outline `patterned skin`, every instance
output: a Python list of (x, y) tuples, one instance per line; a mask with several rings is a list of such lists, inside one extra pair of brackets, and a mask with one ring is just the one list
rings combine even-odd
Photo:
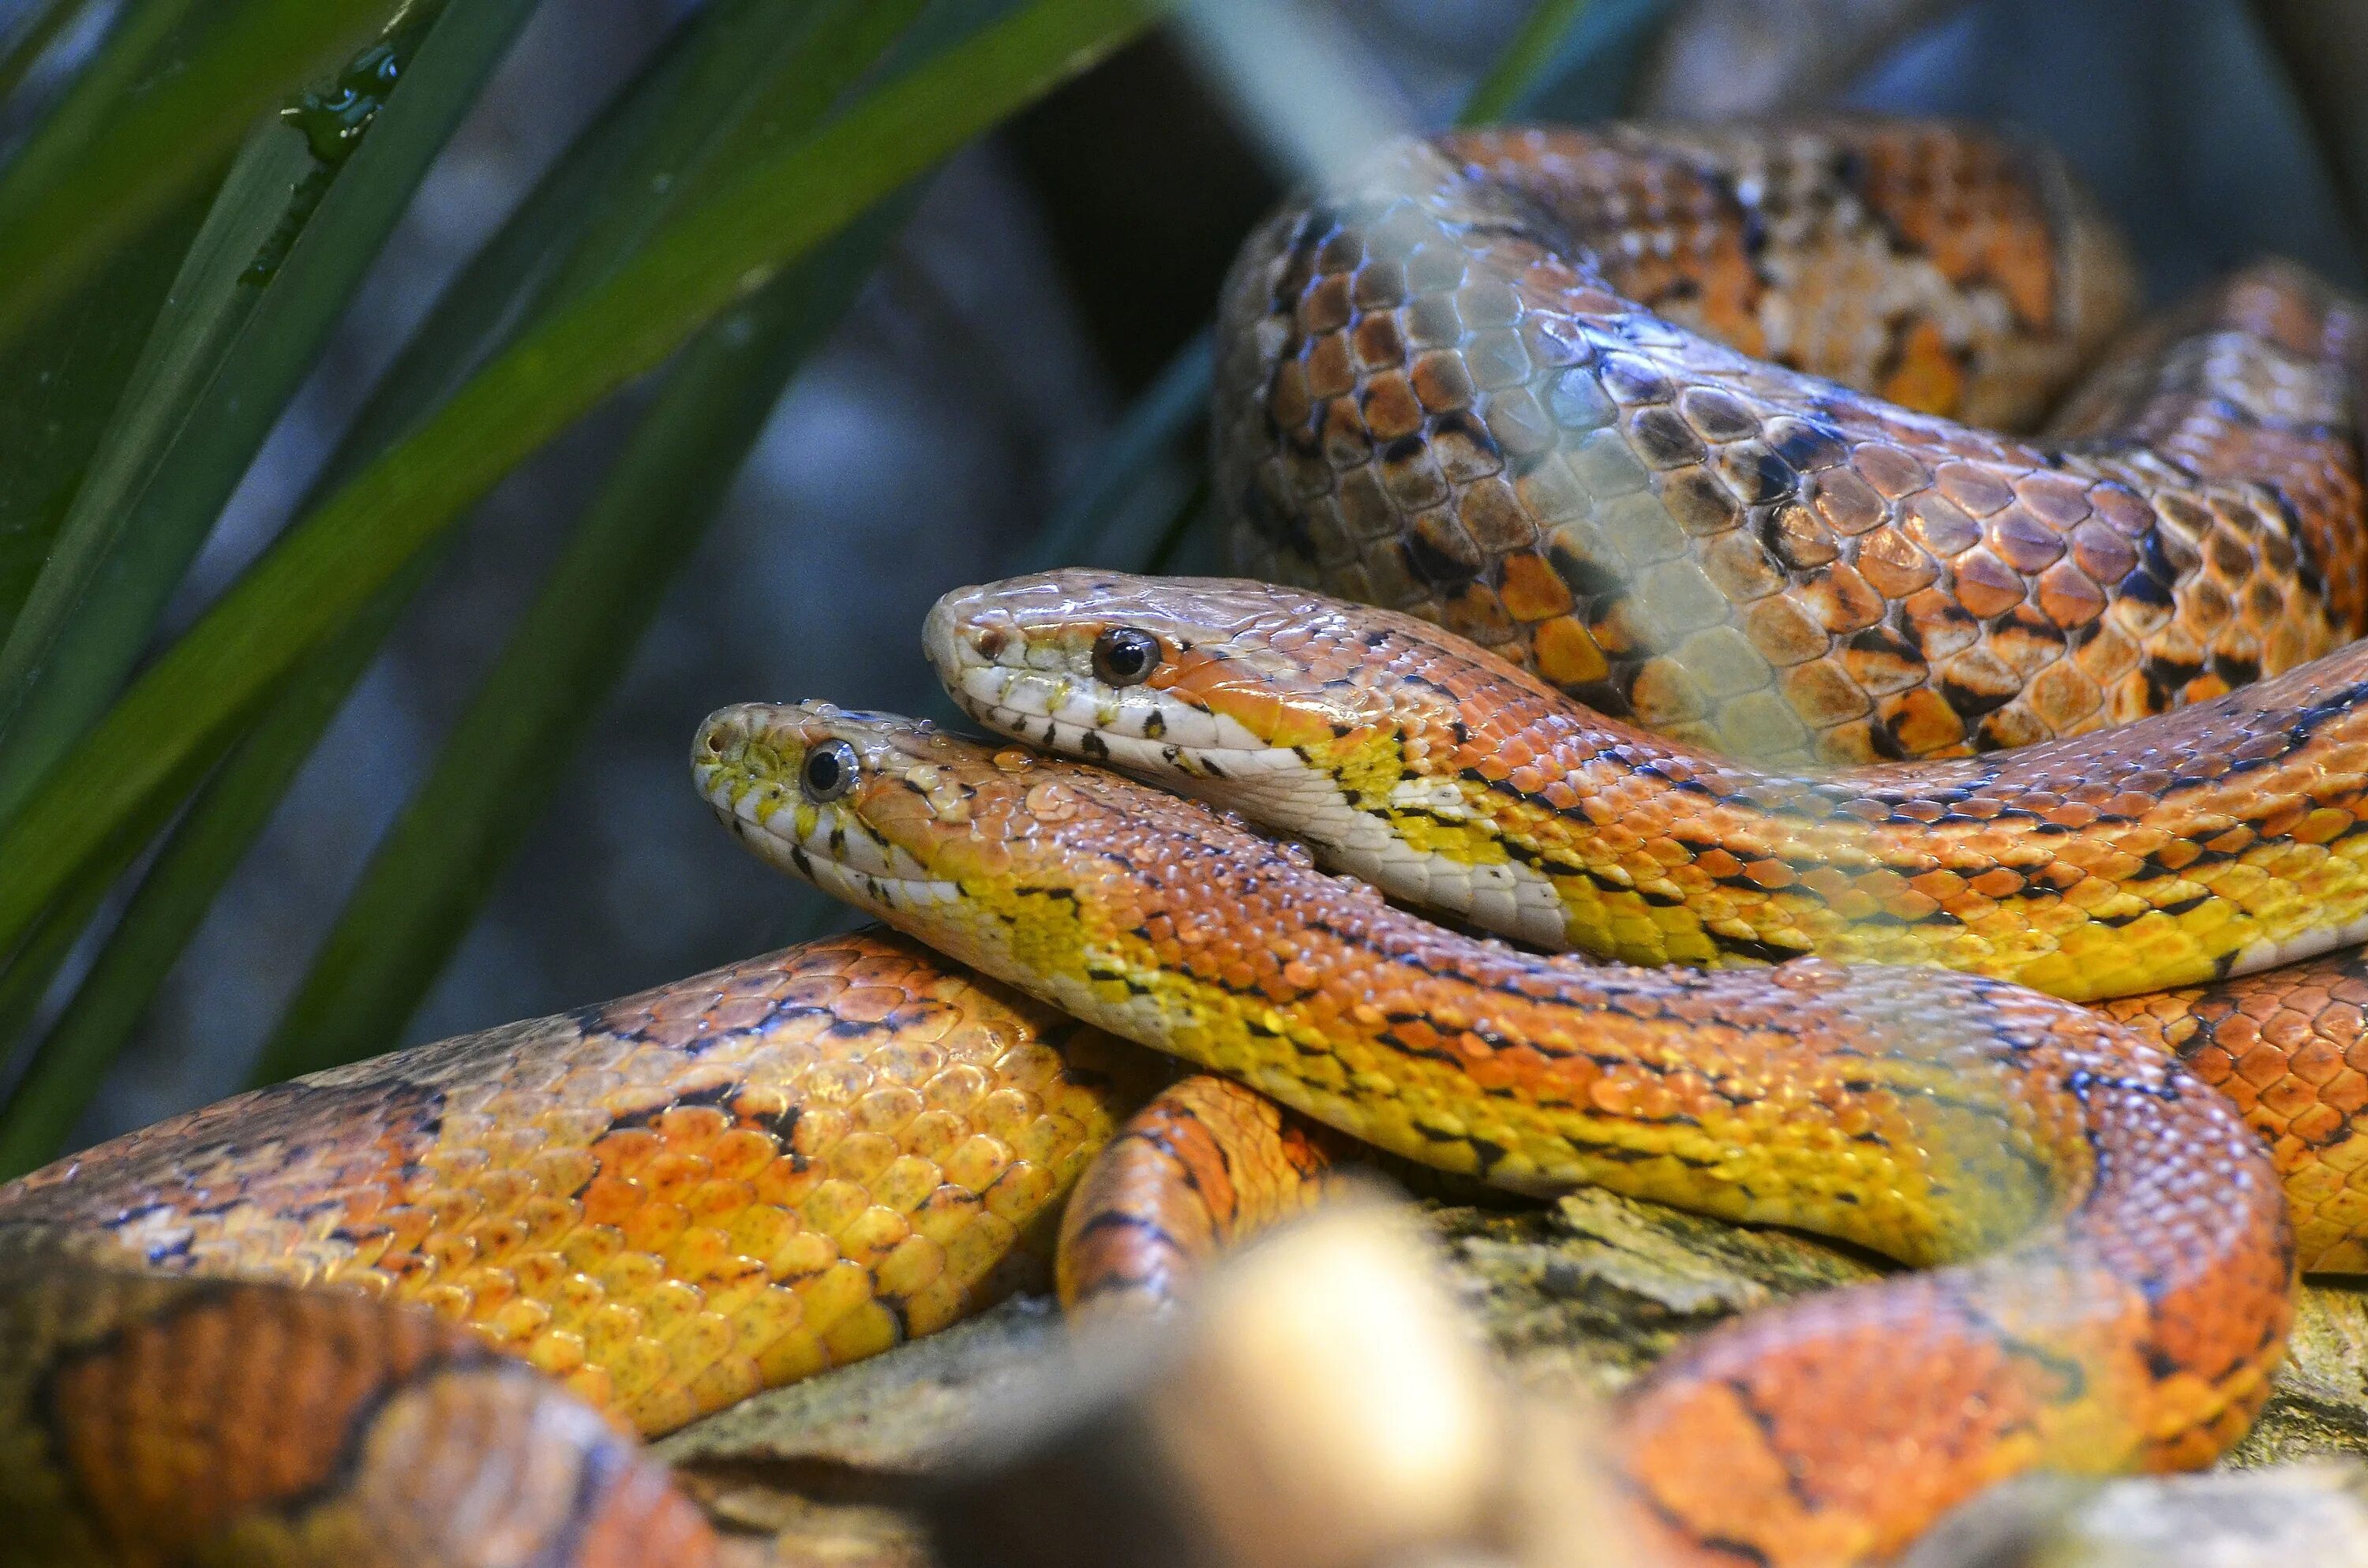
[[(1777, 758), (1925, 755), (2064, 734), (2216, 692), (2326, 648), (2360, 616), (2349, 310), (2289, 268), (2254, 268), (2130, 343), (2055, 421), (2056, 448), (1997, 440), (1725, 355), (1693, 331), (1920, 410), (1989, 425), (2027, 421), (2121, 315), (2129, 271), (2054, 163), (2002, 142), (1946, 128), (1832, 124), (1782, 131), (1485, 132), (1408, 153), (1361, 195), (1269, 228), (1237, 271), (1221, 410), (1220, 462), (1247, 560), (1446, 618), (1617, 710)], [(494, 1031), (232, 1102), (85, 1153), (0, 1194), (0, 1505), (14, 1550), (41, 1562), (703, 1564), (715, 1542), (620, 1424), (658, 1431), (749, 1388), (923, 1333), (1029, 1272), (1064, 1183), (1108, 1140), (1064, 1224), (1064, 1294), (1089, 1304), (1160, 1298), (1223, 1242), (1319, 1196), (1340, 1139), (1226, 1079), (1188, 1078), (1110, 1131), (1159, 1076), (1110, 1044), (889, 937), (825, 943), (574, 1017)], [(2283, 1269), (2262, 1174), (2190, 1081), (2123, 1034), (2085, 1032), (2009, 988), (1789, 970), (1759, 1009), (1730, 1007), (1715, 983), (1560, 970), (1391, 927), (1422, 1012), (1286, 1064), (1269, 1023), (1324, 1012), (1306, 952), (1207, 948), (1150, 924), (1139, 934), (1240, 1064), (1406, 1152), (1536, 1187), (1520, 1166), (1577, 1135), (1590, 1175), (1731, 1214), (1819, 1223), (1918, 1261), (2012, 1253), (1717, 1335), (1652, 1381), (1624, 1415), (1627, 1465), (1653, 1532), (1683, 1555), (1827, 1562), (1889, 1549), (1953, 1497), (2028, 1464), (2195, 1463), (2243, 1425), (2283, 1327)], [(2360, 1267), (2363, 1002), (2357, 960), (2324, 959), (2293, 971), (2115, 1004), (2135, 1030), (2182, 1050), (2270, 1135), (2308, 1258)], [(1793, 1072), (1816, 1029), (1906, 1030), (1840, 1077)], [(1617, 1050), (1559, 1059), (1540, 1017), (1589, 1006)], [(903, 781), (951, 822), (976, 794), (928, 761)], [(1514, 1037), (1456, 1010), (1520, 972)], [(1530, 1146), (1493, 1136), (1501, 1104), (1544, 1085)], [(1253, 879), (1313, 876), (1254, 840), (1230, 847)], [(1036, 794), (1030, 818), (1067, 824), (1102, 785)], [(1321, 878), (1301, 890), (1337, 916), (1379, 908)], [(1689, 1058), (1662, 1038), (1713, 1012), (1721, 1028)], [(1382, 1069), (1336, 1076), (1353, 1056), (1423, 1078), (1405, 1097)]]
[(1887, 1555), (1982, 1485), (2036, 1465), (2090, 1471), (2203, 1464), (2242, 1431), (2262, 1397), (2291, 1312), (2293, 1244), (2270, 1163), (2228, 1101), (2137, 1036), (2084, 1009), (2009, 983), (1932, 970), (1801, 962), (1765, 971), (1583, 966), (1445, 932), (1203, 807), (1094, 769), (955, 740), (920, 723), (812, 705), (748, 706), (710, 719), (693, 765), (715, 810), (757, 854), (1076, 1015), (1245, 1083), (1326, 1124), (1397, 1154), (1530, 1192), (1590, 1182), (1731, 1218), (1813, 1228), (1934, 1269), (1771, 1312), (1702, 1338), (1650, 1374), (1621, 1406), (1613, 1448), (1642, 1532), (1674, 1561), (1831, 1563)]
[(1157, 1061), (882, 933), (822, 941), (596, 1008), (422, 1047), (227, 1101), (70, 1158), (0, 1191), (0, 1506), (17, 1560), (40, 1563), (565, 1564), (690, 1568), (713, 1551), (705, 1522), (632, 1443), (769, 1385), (881, 1351), (1042, 1275), (1063, 1201), (1085, 1165), (1168, 1074)]
[[(1068, 572), (955, 591), (932, 610), (924, 641), (950, 691), (988, 727), (1181, 787), (1310, 843), (1332, 863), (1398, 896), (1525, 941), (1641, 962), (1766, 961), (1811, 953), (1854, 960), (1935, 962), (2086, 1000), (2248, 973), (2362, 939), (2368, 924), (2368, 643), (2222, 698), (2117, 729), (1989, 756), (1808, 773), (1763, 770), (1604, 718), (1473, 644), (1417, 619), (1266, 585)], [(1136, 663), (1110, 669), (1108, 640), (1126, 640)]]
[(2123, 722), (2316, 659), (2357, 631), (2367, 598), (2353, 383), (2362, 336), (2355, 308), (2284, 263), (2248, 268), (2158, 324), (2113, 358), (2043, 439), (2013, 439), (1976, 426), (2027, 418), (2114, 327), (2129, 297), (2127, 267), (2052, 157), (1973, 131), (1937, 125), (1839, 120), (1805, 126), (1481, 131), (1397, 148), (1353, 188), (1283, 210), (1247, 242), (1224, 296), (1216, 405), (1217, 486), (1242, 572), (1421, 614), (1512, 658), (1596, 709), (1686, 742), (1780, 767), (1991, 751)]
[(1209, 1074), (1191, 1074), (1163, 1092), (1133, 1117), (1090, 1165), (1065, 1211), (1058, 1256), (1058, 1289), (1064, 1310), (1166, 1309), (1185, 1294), (1195, 1276), (1226, 1247), (1310, 1207), (1331, 1190), (1336, 1167), (1352, 1154), (1354, 1144), (1238, 1083)]
[[(2316, 940), (2358, 940), (2330, 891), (2354, 875), (2361, 846), (2362, 645), (2229, 697), (2102, 733), (1986, 757), (1773, 777), (1602, 719), (1475, 646), (1410, 618), (1258, 584), (1063, 572), (954, 592), (931, 612), (925, 642), (950, 690), (981, 722), (1065, 755), (1105, 761), (1238, 812), (1399, 898), (1532, 943), (1634, 957), (1742, 963), (1801, 953), (1934, 961), (2087, 996), (2165, 983), (2164, 955), (2237, 952), (2276, 879)], [(2144, 992), (2102, 1006), (2231, 1095), (2272, 1151), (2293, 1209), (2305, 1269), (2368, 1271), (2368, 971), (2356, 948), (2200, 987)], [(2127, 918), (2092, 885), (2143, 846), (2152, 875), (2126, 878), (2146, 913)], [(1133, 638), (1122, 684), (1107, 654)]]

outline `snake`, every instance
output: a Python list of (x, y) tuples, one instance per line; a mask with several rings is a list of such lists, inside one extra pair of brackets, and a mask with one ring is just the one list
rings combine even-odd
[[(2364, 630), (2357, 392), (2362, 330), (2357, 307), (2288, 262), (2248, 266), (2116, 342), (2131, 290), (2129, 263), (2058, 158), (2021, 142), (1951, 124), (1839, 119), (1793, 125), (1486, 131), (1401, 145), (1344, 187), (1288, 205), (1250, 237), (1224, 289), (1213, 416), (1215, 485), (1242, 573), (1424, 615), (1530, 667), (1599, 711), (1763, 764), (1846, 763), (2005, 748), (2119, 723), (2310, 662)], [(2102, 346), (2104, 358), (2034, 437), (1996, 431), (2041, 409), (2066, 370)]]
[(1163, 1049), (1390, 1153), (1533, 1194), (1589, 1183), (1738, 1221), (1789, 1224), (1867, 1246), (1924, 1270), (1756, 1314), (1691, 1342), (1626, 1392), (1609, 1436), (1631, 1530), (1655, 1562), (1816, 1563), (1879, 1560), (1898, 1551), (1950, 1504), (2022, 1469), (2173, 1468), (2206, 1461), (2244, 1429), (2262, 1399), (2290, 1318), (2294, 1240), (2271, 1161), (2230, 1101), (2135, 1031), (2014, 983), (1933, 969), (1801, 960), (1768, 971), (1593, 965), (1449, 931), (1212, 809), (1100, 769), (954, 737), (925, 723), (815, 704), (735, 706), (711, 718), (693, 751), (703, 793), (753, 851), (951, 956), (1110, 1031)]
[[(1168, 1298), (1217, 1248), (1320, 1198), (1351, 1140), (1537, 1193), (1581, 1181), (1854, 1240), (1930, 1270), (1751, 1319), (1681, 1352), (1622, 1403), (1618, 1463), (1640, 1535), (1677, 1561), (1840, 1562), (1890, 1553), (1953, 1502), (2019, 1469), (2191, 1466), (2216, 1455), (2259, 1407), (2287, 1324), (2297, 1240), (2326, 1267), (2359, 1226), (2345, 1182), (2362, 971), (2334, 956), (2247, 974), (2341, 927), (2342, 908), (2245, 908), (2260, 930), (2217, 947), (2196, 920), (2157, 983), (2202, 983), (2090, 1011), (1988, 973), (1847, 968), (1811, 955), (1763, 971), (1587, 966), (1440, 929), (1205, 808), (1096, 770), (969, 744), (909, 722), (812, 706), (726, 710), (693, 748), (703, 792), (751, 847), (902, 926), (796, 949), (582, 1012), (461, 1038), (222, 1103), (79, 1154), (0, 1190), (0, 1501), (33, 1562), (702, 1563), (719, 1549), (699, 1512), (634, 1442), (778, 1381), (878, 1352), (1039, 1278), (1057, 1225), (1060, 1290), (1080, 1310)], [(1227, 288), (1215, 410), (1217, 486), (1246, 571), (1429, 616), (1608, 714), (1772, 768), (1984, 753), (2125, 723), (2325, 658), (2362, 619), (2353, 308), (2294, 267), (2255, 265), (2109, 350), (2134, 294), (2128, 258), (2057, 159), (1966, 127), (1830, 120), (1771, 128), (1482, 131), (1391, 150), (1360, 185), (1290, 206), (1251, 238)], [(1680, 899), (1683, 917), (1729, 961), (1833, 950), (1869, 921), (1749, 937)], [(2037, 438), (1982, 428), (2030, 421), (2100, 350), (2103, 365)], [(1218, 1071), (1178, 1079), (1119, 1035)], [(1979, 894), (2028, 915), (2043, 893)]]

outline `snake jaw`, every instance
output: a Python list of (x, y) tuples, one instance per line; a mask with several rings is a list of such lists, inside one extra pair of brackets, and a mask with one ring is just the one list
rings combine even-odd
[[(924, 645), (944, 685), (966, 710), (990, 727), (1062, 754), (1180, 784), (1288, 770), (1300, 765), (1309, 750), (1388, 720), (1386, 702), (1346, 671), (1314, 679), (1277, 647), (1298, 629), (1338, 617), (1339, 606), (1315, 596), (1235, 580), (1166, 579), (1069, 570), (955, 590), (933, 608), (924, 631)], [(1099, 666), (1098, 649), (1112, 632), (1156, 640), (1161, 656), (1155, 667), (1133, 680), (1108, 679)]]
[[(920, 852), (929, 847), (928, 824), (957, 825), (966, 820), (970, 801), (932, 760), (948, 740), (925, 722), (902, 721), (811, 702), (787, 705), (741, 704), (720, 710), (703, 723), (692, 746), (692, 771), (700, 792), (725, 825), (767, 861), (883, 918), (959, 899), (959, 884), (935, 874)], [(840, 741), (854, 749), (859, 773), (843, 798), (817, 802), (800, 786), (800, 775), (814, 747)]]

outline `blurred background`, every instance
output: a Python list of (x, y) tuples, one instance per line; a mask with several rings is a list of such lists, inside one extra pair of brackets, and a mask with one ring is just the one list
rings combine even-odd
[[(684, 751), (700, 718), (729, 700), (811, 697), (903, 711), (939, 710), (915, 637), (922, 612), (947, 587), (1031, 565), (1069, 563), (1215, 569), (1199, 493), (1197, 342), (1235, 244), (1281, 188), (1274, 131), (1246, 117), (1177, 32), (1157, 25), (962, 148), (892, 203), (876, 267), (810, 347), (746, 447), (717, 456), (720, 500), (685, 494), (673, 528), (680, 557), (643, 573), (655, 614), (598, 630), (631, 657), (582, 689), (583, 722), (555, 726), (531, 770), (549, 789), (415, 927), (410, 983), (381, 986), (377, 1049), (583, 1005), (853, 923), (744, 855), (689, 790)], [(1756, 114), (1835, 104), (2011, 124), (2062, 147), (2130, 232), (2159, 300), (2258, 252), (2290, 254), (2351, 288), (2362, 283), (2349, 222), (2350, 97), (2368, 28), (2346, 5), (2196, 0), (1345, 0), (1307, 8), (1384, 117), (1440, 128), (1523, 41), (1545, 40), (1520, 85), (1531, 118)], [(649, 385), (611, 397), (506, 479), (471, 515), (206, 911), (159, 966), (146, 1010), (97, 1033), (125, 1049), (110, 1072), (96, 1058), (42, 1114), (75, 1147), (222, 1095), (246, 1079), (310, 973), (313, 992), (284, 1033), (355, 1004), (323, 941), (338, 924), (351, 949), (372, 937), (348, 907), (386, 835), (437, 767), (468, 769), (447, 744), (653, 405)], [(301, 511), (355, 415), (446, 289), (616, 97), (700, 28), (707, 9), (688, 0), (542, 0), (430, 163), (163, 610), (159, 644), (188, 627)], [(13, 105), (63, 82), (108, 38), (109, 7), (0, 0), (0, 40), (51, 28)], [(6, 1075), (70, 1007), (126, 906), (130, 880), (104, 900), (42, 982)], [(21, 106), (0, 136), (31, 135)]]

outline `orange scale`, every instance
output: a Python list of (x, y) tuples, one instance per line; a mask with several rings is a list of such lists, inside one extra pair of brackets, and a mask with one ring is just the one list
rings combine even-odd
[(612, 1301), (639, 1301), (666, 1278), (666, 1267), (662, 1259), (648, 1252), (631, 1251), (619, 1254), (603, 1267), (597, 1277)]
[(865, 1133), (894, 1135), (923, 1112), (923, 1097), (912, 1088), (899, 1086), (877, 1089), (866, 1095), (852, 1107), (851, 1119), (854, 1127)]
[(758, 1201), (753, 1181), (712, 1180), (702, 1184), (685, 1196), (682, 1206), (695, 1223), (712, 1226), (725, 1225), (734, 1216), (749, 1209)]
[(734, 1304), (726, 1313), (734, 1329), (734, 1344), (743, 1351), (758, 1352), (803, 1325), (803, 1305), (794, 1290), (778, 1286), (768, 1286)]
[(551, 1314), (549, 1309), (542, 1303), (523, 1298), (512, 1299), (488, 1308), (488, 1303), (481, 1297), (477, 1304), (477, 1315), (483, 1327), (505, 1346), (525, 1346), (547, 1327)]
[(866, 1025), (884, 1023), (905, 1001), (907, 993), (900, 986), (866, 985), (850, 988), (840, 995), (832, 1011), (840, 1021)]
[(772, 1288), (772, 1278), (767, 1267), (757, 1260), (746, 1257), (735, 1257), (727, 1260), (700, 1282), (712, 1310), (733, 1314), (754, 1298)]
[(911, 1211), (910, 1219), (915, 1233), (943, 1245), (973, 1223), (985, 1207), (978, 1189), (948, 1183), (938, 1187), (923, 1203)]
[(746, 1086), (734, 1099), (731, 1107), (734, 1116), (743, 1122), (778, 1122), (790, 1114), (795, 1102), (788, 1089), (773, 1085)]
[(669, 1271), (686, 1279), (705, 1280), (728, 1265), (738, 1256), (736, 1246), (723, 1231), (706, 1226), (687, 1227), (666, 1251)]
[(962, 1118), (948, 1110), (933, 1108), (923, 1112), (905, 1126), (899, 1135), (900, 1144), (910, 1153), (935, 1161), (957, 1145), (968, 1133), (968, 1124)]
[(663, 1152), (663, 1144), (655, 1133), (643, 1128), (630, 1128), (612, 1131), (594, 1143), (591, 1150), (602, 1173), (610, 1177), (631, 1177)]
[(764, 1256), (768, 1272), (776, 1281), (790, 1283), (814, 1277), (840, 1261), (837, 1246), (829, 1235), (812, 1230), (799, 1230), (782, 1239), (778, 1246)]
[(530, 1285), (532, 1292), (551, 1307), (554, 1325), (577, 1331), (608, 1303), (607, 1290), (597, 1280), (583, 1273), (569, 1273)]
[(790, 1139), (790, 1146), (794, 1154), (810, 1159), (822, 1155), (849, 1133), (853, 1122), (848, 1111), (840, 1108), (810, 1105), (802, 1109)]
[(737, 1033), (754, 1029), (767, 1021), (775, 1011), (775, 1005), (769, 997), (758, 995), (732, 995), (712, 1003), (707, 1010), (706, 1017), (711, 1028), (718, 1033)]
[(903, 1214), (876, 1205), (864, 1210), (834, 1234), (843, 1257), (868, 1267), (905, 1240), (911, 1233), (911, 1225)]
[(526, 1359), (547, 1376), (564, 1379), (586, 1367), (587, 1356), (585, 1345), (579, 1335), (559, 1329), (550, 1329), (536, 1335), (526, 1348)]
[[(990, 1027), (970, 1026), (954, 1031), (943, 1043), (950, 1061), (961, 1064), (973, 1072), (996, 1062), (1008, 1048), (1009, 1042), (1002, 1032)], [(982, 1074), (982, 1093), (984, 1089), (984, 1077)]]
[(780, 1001), (786, 1006), (813, 1008), (826, 1013), (839, 995), (848, 989), (848, 983), (839, 975), (812, 974), (800, 977), (779, 992)]
[(733, 1128), (732, 1120), (720, 1108), (710, 1105), (675, 1106), (659, 1113), (651, 1124), (665, 1146), (667, 1155), (681, 1157), (699, 1155)]
[(819, 1063), (807, 1076), (806, 1089), (809, 1096), (816, 1105), (833, 1108), (849, 1103), (871, 1087), (874, 1075), (867, 1062), (858, 1060), (843, 1059)]
[(440, 1231), (427, 1238), (418, 1250), (421, 1256), (439, 1274), (448, 1275), (465, 1270), (476, 1262), (477, 1244), (468, 1235)]
[(756, 1356), (734, 1352), (718, 1357), (688, 1381), (689, 1395), (702, 1412), (719, 1411), (747, 1398), (766, 1386), (763, 1371)]
[(751, 1186), (758, 1203), (770, 1207), (793, 1209), (803, 1205), (824, 1178), (823, 1174), (799, 1156), (786, 1155), (776, 1159), (759, 1172)]
[(968, 1283), (985, 1278), (1008, 1256), (1020, 1234), (1015, 1223), (1001, 1214), (985, 1210), (984, 1205), (973, 1221), (943, 1243), (949, 1277)]
[(1050, 1168), (1021, 1160), (1008, 1167), (984, 1195), (987, 1213), (1017, 1225), (1033, 1218), (1050, 1201), (1057, 1189), (1058, 1178)]
[(689, 1215), (677, 1205), (651, 1202), (644, 1204), (622, 1220), (619, 1228), (627, 1245), (641, 1251), (655, 1254), (665, 1253), (689, 1224)]
[(704, 1312), (705, 1297), (697, 1286), (678, 1278), (659, 1278), (637, 1298), (650, 1335), (661, 1341), (668, 1341), (692, 1323)]
[(581, 1204), (586, 1221), (596, 1226), (622, 1226), (648, 1202), (648, 1195), (641, 1182), (614, 1174), (602, 1174), (585, 1189)]
[(871, 1286), (868, 1270), (852, 1261), (842, 1261), (793, 1287), (801, 1303), (804, 1327), (818, 1335), (825, 1335), (840, 1319), (871, 1301)]
[(624, 1246), (623, 1233), (614, 1224), (581, 1225), (567, 1235), (560, 1244), (559, 1255), (572, 1270), (595, 1274), (619, 1256)]
[(752, 1203), (721, 1221), (724, 1233), (735, 1251), (750, 1256), (769, 1256), (781, 1247), (798, 1229), (796, 1216), (771, 1203)]
[(834, 1178), (820, 1183), (803, 1204), (803, 1212), (808, 1224), (824, 1234), (835, 1236), (871, 1204), (867, 1189), (854, 1182)]
[(758, 1129), (742, 1127), (734, 1129), (710, 1144), (706, 1152), (715, 1179), (741, 1183), (751, 1179), (778, 1155), (780, 1147), (777, 1138)]
[(867, 1184), (901, 1155), (895, 1139), (880, 1132), (855, 1132), (841, 1140), (830, 1153), (825, 1163), (832, 1177), (853, 1183)]
[(548, 1195), (572, 1195), (580, 1190), (598, 1173), (599, 1162), (587, 1148), (539, 1150), (523, 1167), (538, 1192)]
[(987, 1132), (1004, 1140), (1012, 1139), (1041, 1113), (1042, 1102), (1035, 1095), (1018, 1088), (1005, 1088), (991, 1094), (980, 1104), (977, 1113), (978, 1123)]
[(907, 1213), (928, 1200), (942, 1183), (942, 1173), (936, 1160), (910, 1154), (901, 1154), (871, 1180), (870, 1187), (875, 1204)]

